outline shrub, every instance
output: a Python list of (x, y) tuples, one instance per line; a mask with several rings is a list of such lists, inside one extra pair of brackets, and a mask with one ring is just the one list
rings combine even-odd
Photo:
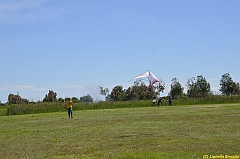
[[(36, 103), (22, 104), (18, 105), (18, 104), (9, 105), (6, 110), (5, 115), (14, 115), (29, 114), (40, 113), (57, 112), (61, 112), (66, 111), (65, 103), (63, 102), (38, 102)], [(89, 102), (82, 102), (78, 103), (78, 102), (73, 103), (73, 110), (76, 111), (82, 110), (103, 109), (128, 108), (133, 107), (148, 107), (152, 106), (152, 104), (151, 100), (138, 100), (134, 101), (111, 101), (91, 103)], [(173, 100), (173, 105), (190, 105), (209, 104), (217, 104), (236, 103), (240, 103), (240, 95), (227, 96), (223, 96), (219, 95), (221, 96), (209, 96), (202, 98), (189, 98), (185, 97)], [(168, 104), (168, 98), (163, 97), (163, 106), (167, 106)]]

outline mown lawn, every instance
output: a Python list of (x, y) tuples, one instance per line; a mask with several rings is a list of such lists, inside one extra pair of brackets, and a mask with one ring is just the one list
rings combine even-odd
[(219, 155), (240, 156), (240, 104), (220, 104), (216, 105), (202, 105), (180, 106), (173, 106), (130, 108), (89, 110), (81, 111), (73, 111), (74, 118), (70, 119), (67, 118), (67, 112), (8, 116), (0, 116), (0, 158), (69, 158), (166, 158), (196, 158), (211, 157)]

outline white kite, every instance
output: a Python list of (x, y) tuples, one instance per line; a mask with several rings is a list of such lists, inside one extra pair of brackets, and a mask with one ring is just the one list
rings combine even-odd
[(141, 74), (138, 76), (132, 79), (133, 80), (140, 78), (146, 78), (147, 77), (149, 81), (150, 85), (152, 85), (157, 82), (160, 82), (158, 78), (151, 72), (149, 70), (145, 72), (146, 73)]

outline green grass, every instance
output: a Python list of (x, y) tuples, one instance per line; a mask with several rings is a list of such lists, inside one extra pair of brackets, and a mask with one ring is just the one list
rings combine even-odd
[(216, 105), (173, 106), (129, 108), (89, 110), (73, 111), (74, 119), (67, 119), (67, 112), (62, 112), (35, 114), (8, 116), (0, 116), (0, 158), (71, 158), (147, 158), (151, 159), (158, 158), (203, 158), (203, 155), (236, 155), (240, 156), (240, 104), (214, 104)]

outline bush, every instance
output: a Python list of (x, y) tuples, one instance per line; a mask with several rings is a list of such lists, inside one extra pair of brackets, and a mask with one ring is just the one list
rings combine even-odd
[[(17, 105), (19, 104), (9, 105), (7, 108), (5, 115), (15, 115), (30, 114), (39, 113), (58, 112), (62, 112), (67, 111), (66, 107), (64, 102), (38, 102), (36, 103), (23, 104)], [(110, 101), (93, 103), (87, 102), (82, 102), (78, 103), (78, 102), (73, 103), (73, 110), (76, 111), (84, 110), (101, 109), (111, 109), (120, 108), (141, 107), (151, 107), (152, 105), (152, 101), (150, 100), (140, 100), (138, 101)], [(209, 104), (217, 104), (236, 103), (240, 103), (240, 97), (239, 95), (227, 96), (223, 96), (219, 95), (221, 96), (208, 96), (204, 98), (189, 98), (185, 97), (173, 100), (173, 105), (190, 105)], [(168, 104), (168, 98), (164, 97), (163, 98), (163, 106), (167, 106)]]

